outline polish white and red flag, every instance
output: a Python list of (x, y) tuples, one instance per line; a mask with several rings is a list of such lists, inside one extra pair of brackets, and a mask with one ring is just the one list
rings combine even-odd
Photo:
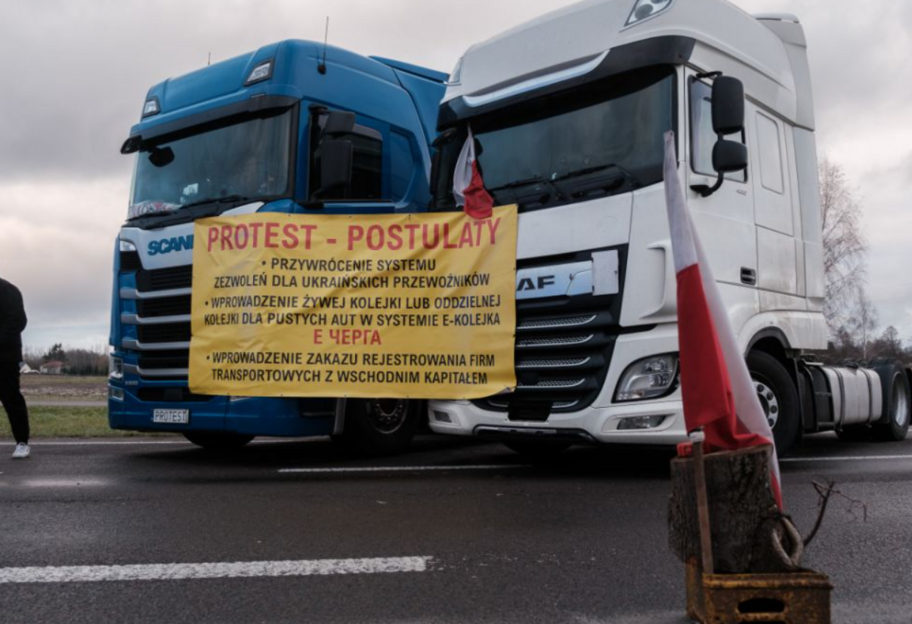
[(677, 280), (677, 303), (681, 382), (685, 422), (688, 432), (703, 427), (707, 452), (736, 450), (759, 445), (772, 445), (771, 470), (771, 491), (781, 510), (782, 504), (779, 468), (771, 429), (757, 395), (743, 356), (739, 348), (717, 285), (692, 220), (678, 173), (674, 132), (665, 134), (664, 174), (666, 201)]
[(484, 219), (491, 216), (494, 203), (493, 199), (485, 188), (476, 158), (474, 134), (469, 126), (466, 141), (459, 155), (456, 165), (453, 181), (453, 192), (457, 206), (464, 206), (464, 213), (478, 219)]

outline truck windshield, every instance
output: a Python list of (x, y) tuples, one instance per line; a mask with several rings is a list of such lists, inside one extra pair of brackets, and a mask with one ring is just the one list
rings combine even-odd
[[(674, 125), (674, 68), (658, 67), (625, 74), (550, 96), (535, 99), (472, 120), (472, 129), (477, 141), (477, 159), (486, 187), (498, 204), (519, 203), (521, 209), (528, 210), (566, 204), (628, 191), (662, 181), (663, 134)], [(460, 133), (442, 148), (436, 191), (436, 209), (443, 210), (455, 208), (452, 190), (453, 171), (466, 134), (463, 127)]]
[(292, 110), (288, 109), (280, 113), (216, 127), (152, 145), (145, 145), (138, 155), (128, 219), (157, 214), (170, 214), (189, 206), (221, 201), (267, 200), (287, 195), (290, 174), (292, 127)]

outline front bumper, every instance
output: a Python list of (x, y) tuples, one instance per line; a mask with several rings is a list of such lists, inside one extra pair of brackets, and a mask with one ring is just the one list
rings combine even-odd
[[(249, 398), (233, 400), (226, 397), (213, 397), (207, 401), (178, 402), (166, 401), (144, 401), (137, 396), (135, 387), (126, 387), (123, 400), (108, 398), (109, 425), (113, 429), (149, 432), (223, 432), (257, 436), (302, 437), (331, 435), (334, 428), (334, 401), (263, 398)], [(156, 423), (152, 422), (155, 409), (190, 409), (190, 421), (187, 425)]]
[[(603, 384), (595, 401), (589, 406), (576, 411), (552, 411), (545, 422), (510, 420), (506, 410), (485, 409), (476, 402), (460, 401), (433, 401), (429, 403), (429, 423), (433, 432), (455, 435), (508, 438), (539, 437), (567, 437), (567, 441), (586, 443), (615, 443), (672, 445), (687, 440), (680, 389), (665, 398), (635, 402), (615, 403), (613, 398), (621, 376), (628, 366), (643, 358), (678, 351), (677, 324), (663, 324), (646, 331), (624, 334), (617, 337)], [(663, 416), (659, 425), (649, 429), (618, 429), (625, 418)]]
[[(530, 438), (575, 441), (581, 443), (615, 443), (673, 445), (687, 440), (681, 400), (645, 402), (640, 404), (623, 404), (603, 408), (593, 407), (575, 413), (553, 414), (544, 422), (510, 421), (506, 413), (487, 411), (465, 401), (433, 401), (429, 403), (429, 426), (435, 433), (508, 439), (521, 439)], [(664, 419), (657, 427), (649, 429), (619, 430), (619, 426), (625, 418), (661, 415)]]

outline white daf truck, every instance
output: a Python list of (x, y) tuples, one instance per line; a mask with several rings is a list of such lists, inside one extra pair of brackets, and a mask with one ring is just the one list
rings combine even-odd
[(475, 136), (479, 168), (496, 204), (519, 204), (516, 359), (517, 390), (477, 401), (432, 402), (429, 407), (431, 428), (438, 433), (496, 438), (518, 451), (551, 452), (579, 443), (674, 443), (686, 439), (679, 380), (675, 279), (662, 180), (663, 133), (676, 131), (680, 175), (689, 190), (688, 201), (781, 454), (808, 432), (834, 430), (844, 437), (875, 436), (896, 441), (906, 437), (910, 418), (910, 373), (893, 360), (826, 368), (809, 355), (828, 346), (823, 313), (824, 277), (813, 98), (803, 28), (794, 15), (750, 15), (725, 0), (588, 0), (545, 15), (470, 48), (458, 62), (441, 105), (435, 181), (435, 210), (456, 210), (452, 194), (453, 169), (470, 126)]

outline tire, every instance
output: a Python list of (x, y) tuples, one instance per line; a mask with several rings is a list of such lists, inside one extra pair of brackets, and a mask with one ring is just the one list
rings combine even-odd
[(332, 439), (356, 454), (376, 457), (401, 453), (407, 450), (416, 431), (421, 414), (423, 401), (404, 399), (348, 399), (346, 403), (344, 429), (342, 434)]
[(875, 438), (882, 441), (901, 441), (906, 438), (909, 430), (912, 413), (912, 401), (909, 380), (902, 366), (898, 362), (893, 361), (875, 365), (875, 371), (880, 375), (883, 391), (883, 405), (885, 420), (872, 426), (872, 430)]
[(506, 447), (532, 461), (544, 461), (552, 459), (559, 455), (569, 448), (572, 444), (565, 442), (555, 442), (528, 440), (517, 440), (515, 441), (503, 442)]
[(211, 432), (185, 432), (183, 435), (187, 440), (196, 445), (207, 450), (216, 451), (230, 451), (237, 450), (243, 447), (253, 440), (256, 436), (229, 433)]
[(770, 354), (753, 350), (747, 357), (748, 368), (757, 392), (772, 429), (776, 449), (779, 456), (785, 456), (797, 443), (800, 433), (800, 414), (797, 390), (785, 367)]

